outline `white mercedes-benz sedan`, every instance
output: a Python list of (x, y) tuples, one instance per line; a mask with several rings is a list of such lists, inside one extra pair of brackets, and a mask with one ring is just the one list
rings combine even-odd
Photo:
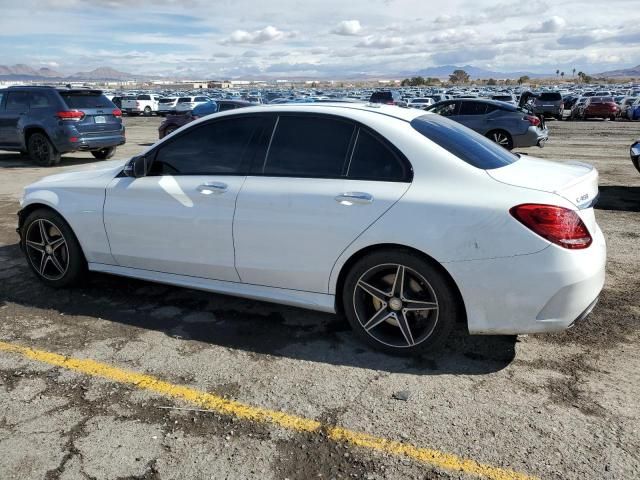
[(89, 270), (343, 314), (354, 329), (367, 343), (391, 353), (417, 353), (431, 350), (444, 341), (455, 322), (464, 323), (471, 334), (519, 334), (558, 331), (585, 317), (595, 305), (605, 279), (606, 245), (592, 209), (598, 195), (598, 173), (592, 166), (579, 163), (556, 163), (513, 154), (467, 128), (438, 115), (392, 106), (345, 104), (302, 104), (253, 107), (211, 115), (186, 125), (127, 162), (109, 162), (81, 171), (50, 176), (26, 188), (19, 217), (20, 242), (32, 271), (50, 287), (64, 287), (76, 283)]

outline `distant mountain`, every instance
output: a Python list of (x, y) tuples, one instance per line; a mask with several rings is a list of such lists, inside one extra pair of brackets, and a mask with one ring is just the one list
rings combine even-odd
[(553, 74), (543, 74), (523, 71), (519, 72), (502, 72), (492, 71), (468, 65), (462, 66), (446, 65), (444, 66), (431, 67), (417, 71), (415, 74), (423, 77), (448, 78), (450, 74), (452, 74), (454, 70), (463, 70), (469, 74), (472, 79), (487, 79), (491, 78), (498, 79), (517, 79), (523, 76), (528, 76), (531, 78), (540, 78), (553, 77)]
[(109, 67), (100, 67), (88, 72), (78, 72), (69, 76), (70, 79), (94, 81), (98, 80), (113, 81), (121, 81), (130, 80), (136, 78), (149, 78), (145, 76), (136, 76), (130, 73), (122, 72)]
[(97, 68), (88, 72), (79, 72), (72, 74), (65, 74), (47, 67), (37, 69), (24, 64), (18, 64), (10, 66), (0, 65), (0, 80), (21, 81), (49, 81), (53, 80), (58, 81), (123, 81), (136, 79), (141, 80), (145, 80), (159, 77), (143, 75), (136, 75), (129, 73), (119, 71), (109, 67), (103, 67)]
[(627, 78), (640, 77), (640, 65), (625, 69), (614, 70), (600, 73), (595, 75), (597, 77), (608, 77), (606, 78), (614, 77), (618, 77), (620, 78), (625, 77)]

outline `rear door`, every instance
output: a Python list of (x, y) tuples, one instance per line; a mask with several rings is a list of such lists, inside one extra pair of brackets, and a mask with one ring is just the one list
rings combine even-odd
[(69, 91), (59, 91), (60, 95), (69, 110), (78, 110), (84, 112), (84, 117), (75, 124), (80, 134), (100, 134), (104, 132), (115, 132), (120, 131), (122, 122), (117, 107), (105, 96), (100, 91), (94, 90), (71, 90)]
[(327, 293), (331, 269), (343, 250), (392, 206), (410, 186), (411, 170), (397, 152), (374, 133), (350, 121), (338, 117), (307, 114), (286, 115), (278, 117), (267, 156), (254, 175), (248, 177), (238, 197), (234, 225), (234, 240), (237, 270), (244, 283), (322, 293)]

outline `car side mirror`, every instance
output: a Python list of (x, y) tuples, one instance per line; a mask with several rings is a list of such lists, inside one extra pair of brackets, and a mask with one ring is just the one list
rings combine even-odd
[(124, 168), (123, 173), (128, 177), (134, 178), (138, 178), (146, 176), (147, 172), (147, 157), (144, 155), (140, 155), (134, 157), (128, 161)]

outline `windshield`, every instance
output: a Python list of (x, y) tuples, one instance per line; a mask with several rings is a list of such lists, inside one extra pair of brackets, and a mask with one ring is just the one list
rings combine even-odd
[(560, 93), (556, 92), (547, 92), (545, 93), (541, 93), (539, 97), (540, 101), (557, 101), (562, 100), (562, 97)]
[(414, 119), (411, 123), (412, 127), (427, 138), (467, 163), (483, 170), (499, 168), (516, 162), (519, 157), (485, 137), (458, 123), (435, 114), (427, 114)]

